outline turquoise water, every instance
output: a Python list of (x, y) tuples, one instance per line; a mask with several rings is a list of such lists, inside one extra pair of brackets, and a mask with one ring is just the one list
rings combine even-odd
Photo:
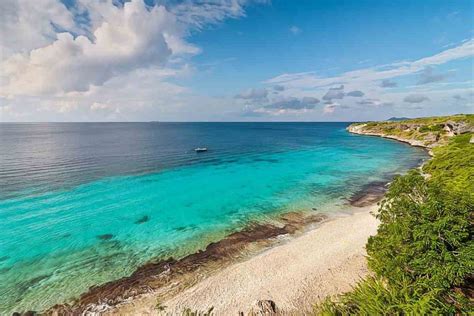
[[(0, 203), (0, 313), (22, 310), (39, 310), (75, 297), (92, 286), (130, 274), (136, 267), (153, 258), (179, 257), (196, 251), (255, 220), (264, 220), (290, 210), (309, 210), (314, 207), (328, 211), (335, 210), (364, 185), (373, 181), (387, 180), (394, 174), (403, 172), (419, 163), (426, 155), (422, 150), (384, 139), (351, 135), (344, 130), (346, 123), (328, 124), (319, 123), (307, 124), (277, 124), (151, 125), (101, 125), (2, 126), (2, 146), (10, 149), (2, 153), (2, 191)], [(191, 149), (203, 143), (211, 149), (208, 153), (196, 154)], [(92, 140), (87, 137), (91, 129), (96, 129), (96, 139)], [(175, 142), (168, 142), (171, 135)]]

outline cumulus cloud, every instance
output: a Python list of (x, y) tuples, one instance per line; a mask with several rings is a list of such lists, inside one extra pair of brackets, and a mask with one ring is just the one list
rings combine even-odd
[(343, 99), (345, 95), (344, 90), (344, 85), (341, 85), (337, 87), (330, 88), (327, 92), (322, 98), (324, 100)]
[(241, 99), (252, 100), (262, 100), (267, 98), (268, 94), (268, 89), (264, 88), (259, 89), (253, 88), (247, 90), (236, 95), (235, 98)]
[(393, 106), (393, 103), (391, 102), (383, 102), (378, 99), (363, 99), (365, 100), (358, 101), (357, 104), (359, 105), (376, 107), (385, 106), (383, 107)]
[(76, 33), (80, 32), (74, 21), (73, 15), (65, 6), (62, 2), (54, 0), (31, 1), (27, 0), (2, 0), (0, 3), (0, 52), (2, 60), (15, 53), (22, 52), (26, 52), (49, 44), (56, 39), (56, 29), (67, 30)]
[(119, 109), (114, 106), (110, 104), (101, 103), (97, 102), (94, 102), (90, 107), (90, 112), (92, 112), (98, 119), (102, 118), (106, 120), (116, 120), (121, 118), (121, 113), (120, 109)]
[(323, 113), (326, 114), (330, 114), (334, 113), (335, 109), (336, 109), (336, 105), (334, 104), (330, 104), (326, 105), (323, 109)]
[(397, 83), (388, 79), (385, 79), (384, 81), (383, 79), (380, 86), (384, 88), (390, 88), (397, 87)]
[(285, 87), (282, 85), (275, 85), (274, 87), (273, 85), (273, 89), (276, 91), (279, 91), (280, 92), (285, 90)]
[(33, 50), (28, 54), (14, 55), (2, 64), (7, 83), (3, 88), (2, 93), (7, 95), (30, 94), (44, 94), (65, 93), (75, 91), (87, 91), (92, 86), (102, 85), (107, 80), (122, 73), (126, 73), (132, 70), (146, 67), (163, 65), (171, 55), (186, 52), (194, 52), (190, 46), (183, 44), (179, 29), (176, 24), (176, 19), (162, 6), (156, 6), (151, 9), (147, 8), (142, 0), (134, 0), (124, 4), (123, 8), (114, 7), (112, 11), (102, 23), (94, 32), (94, 41), (82, 35), (75, 38), (72, 34), (66, 32), (57, 34), (57, 40), (47, 46)]
[(351, 91), (347, 93), (344, 92), (345, 85), (341, 85), (337, 87), (328, 88), (330, 89), (326, 92), (326, 93), (322, 98), (323, 100), (330, 101), (334, 99), (342, 100), (345, 96), (356, 97), (361, 97), (365, 95), (362, 91), (358, 90)]
[(364, 93), (363, 92), (359, 90), (356, 90), (354, 91), (349, 92), (345, 95), (349, 96), (354, 97), (363, 97), (364, 95)]
[[(390, 64), (363, 68), (330, 76), (325, 76), (315, 72), (287, 73), (268, 79), (265, 83), (271, 85), (281, 84), (285, 86), (287, 92), (295, 94), (311, 93), (318, 96), (329, 106), (334, 104), (336, 100), (341, 106), (326, 108), (326, 113), (335, 110), (339, 118), (343, 116), (342, 112), (336, 111), (344, 105), (358, 110), (352, 112), (350, 117), (371, 117), (375, 120), (377, 113), (381, 115), (383, 107), (395, 106), (398, 111), (411, 111), (413, 116), (420, 116), (427, 115), (425, 108), (415, 107), (413, 103), (421, 104), (429, 99), (432, 113), (442, 113), (446, 111), (446, 100), (456, 93), (461, 94), (466, 92), (466, 86), (472, 87), (472, 78), (463, 82), (455, 82), (438, 85), (419, 86), (415, 87), (404, 84), (410, 80), (418, 80), (421, 75), (426, 74), (426, 70), (436, 66), (455, 62), (454, 67), (458, 67), (458, 63), (462, 63), (467, 66), (474, 56), (474, 39), (469, 39), (439, 53), (418, 60), (395, 62)], [(472, 111), (472, 104), (466, 104), (458, 101), (455, 108), (450, 109), (451, 112), (463, 112)], [(349, 98), (349, 91), (363, 91), (365, 100), (359, 103), (355, 99)], [(440, 77), (438, 73), (431, 72), (435, 77), (422, 80), (424, 81), (443, 80), (446, 74)], [(424, 97), (412, 97), (411, 94), (420, 94)], [(336, 83), (342, 86), (328, 89)], [(374, 111), (374, 107), (380, 108), (379, 112)], [(396, 89), (389, 88), (400, 87)]]
[[(0, 2), (0, 68), (0, 120), (11, 121), (27, 120), (62, 121), (128, 120), (141, 120), (153, 117), (166, 120), (181, 120), (185, 112), (186, 119), (197, 120), (208, 119), (213, 110), (222, 109), (222, 100), (199, 95), (169, 79), (178, 79), (182, 76), (188, 76), (196, 70), (190, 63), (193, 55), (200, 53), (200, 49), (187, 41), (190, 33), (204, 28), (209, 24), (218, 23), (228, 18), (242, 17), (247, 0), (203, 0), (198, 3), (191, 1), (152, 1), (78, 0), (65, 2), (57, 0), (6, 0)], [(188, 111), (191, 104), (194, 111)]]
[(433, 68), (427, 65), (421, 73), (417, 82), (418, 85), (420, 85), (432, 83), (442, 81), (449, 77), (449, 76), (453, 74), (450, 72), (446, 73), (442, 73), (436, 74), (433, 72)]
[(304, 97), (300, 99), (295, 97), (287, 97), (285, 98), (281, 98), (263, 107), (269, 109), (279, 109), (281, 110), (286, 109), (293, 110), (314, 109), (316, 105), (320, 102), (319, 99), (312, 97)]
[(363, 99), (365, 100), (358, 101), (357, 104), (362, 105), (374, 105), (374, 102), (377, 100), (371, 99)]
[(217, 3), (210, 1), (202, 1), (199, 6), (187, 1), (178, 3), (164, 2), (166, 5), (147, 6), (143, 0), (136, 0), (118, 4), (111, 0), (102, 1), (80, 0), (74, 1), (68, 9), (61, 1), (49, 0), (37, 1), (19, 0), (5, 0), (0, 3), (0, 44), (5, 57), (1, 64), (0, 95), (11, 98), (20, 95), (51, 95), (65, 93), (89, 91), (92, 86), (101, 86), (110, 79), (135, 70), (152, 67), (165, 75), (176, 69), (186, 66), (183, 57), (198, 54), (200, 49), (188, 43), (186, 38), (192, 28), (201, 28), (206, 24), (219, 22), (226, 18), (242, 16), (244, 1), (225, 0)]
[(306, 96), (301, 99), (301, 100), (303, 103), (310, 104), (317, 104), (321, 101), (317, 98), (313, 97), (306, 97)]
[(425, 101), (428, 101), (429, 99), (428, 97), (420, 94), (413, 94), (406, 96), (403, 100), (404, 102), (411, 103), (421, 103)]

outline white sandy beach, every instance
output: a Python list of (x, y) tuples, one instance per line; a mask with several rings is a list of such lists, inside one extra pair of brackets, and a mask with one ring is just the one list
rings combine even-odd
[[(241, 262), (236, 263), (214, 274), (161, 304), (166, 307), (164, 314), (180, 314), (186, 308), (205, 311), (214, 306), (215, 315), (237, 315), (240, 311), (247, 313), (257, 300), (271, 300), (275, 302), (278, 312), (285, 314), (301, 314), (311, 309), (312, 305), (327, 296), (348, 291), (357, 281), (368, 274), (365, 256), (365, 245), (369, 236), (376, 234), (378, 222), (370, 212), (376, 210), (377, 206), (373, 205), (361, 208), (352, 215), (336, 218), (323, 224), (319, 227), (291, 240)], [(155, 315), (160, 313), (155, 309), (157, 300), (149, 296), (121, 306), (114, 314)]]

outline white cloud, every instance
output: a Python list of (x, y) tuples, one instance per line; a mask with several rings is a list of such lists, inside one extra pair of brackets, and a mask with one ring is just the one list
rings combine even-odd
[(344, 98), (345, 95), (344, 90), (344, 85), (339, 85), (341, 86), (330, 88), (327, 92), (322, 98), (324, 100), (326, 100), (330, 101), (334, 99), (340, 99)]
[(263, 107), (266, 109), (291, 110), (307, 110), (314, 109), (315, 107), (320, 101), (319, 99), (312, 97), (304, 97), (300, 99), (293, 97), (280, 97), (269, 104), (268, 104)]
[(407, 95), (404, 99), (403, 98), (404, 102), (413, 103), (420, 103), (426, 101), (430, 100), (429, 99), (428, 97), (423, 95), (417, 94)]
[(124, 4), (123, 8), (114, 7), (101, 24), (94, 32), (94, 41), (82, 35), (75, 38), (69, 33), (57, 33), (57, 40), (47, 46), (33, 50), (28, 54), (17, 54), (6, 60), (2, 65), (5, 84), (2, 89), (2, 94), (9, 96), (24, 94), (38, 95), (64, 93), (76, 91), (87, 91), (92, 86), (99, 86), (114, 76), (141, 68), (164, 65), (171, 56), (182, 53), (196, 52), (191, 46), (183, 43), (179, 29), (176, 25), (175, 17), (162, 6), (157, 6), (147, 10), (142, 0), (135, 0)]
[(204, 0), (197, 4), (191, 1), (162, 1), (163, 5), (147, 6), (143, 0), (133, 0), (122, 5), (115, 5), (113, 0), (78, 0), (67, 8), (58, 0), (27, 1), (23, 0), (5, 0), (0, 5), (1, 48), (4, 60), (0, 60), (0, 120), (62, 121), (66, 120), (141, 120), (145, 118), (171, 120), (181, 120), (183, 114), (189, 119), (202, 119), (212, 116), (218, 104), (215, 99), (199, 96), (186, 88), (168, 80), (187, 76), (195, 70), (190, 63), (190, 56), (200, 53), (200, 49), (186, 41), (191, 31), (231, 18), (243, 16), (246, 0)]
[(301, 33), (301, 29), (299, 27), (292, 25), (294, 26), (289, 27), (291, 28), (289, 29), (292, 34), (297, 35), (300, 33)]
[[(8, 58), (1, 63), (0, 96), (12, 98), (21, 95), (51, 95), (71, 92), (88, 91), (93, 86), (100, 86), (112, 78), (140, 68), (155, 67), (156, 71), (170, 72), (169, 68), (182, 67), (185, 62), (183, 57), (199, 53), (200, 49), (188, 43), (186, 37), (191, 29), (200, 28), (207, 24), (221, 22), (224, 18), (243, 16), (243, 6), (246, 1), (226, 0), (218, 2), (204, 1), (195, 6), (190, 0), (166, 6), (158, 5), (149, 8), (142, 0), (133, 0), (120, 6), (114, 5), (112, 0), (99, 1), (91, 0), (78, 0), (69, 10), (60, 2), (56, 0), (28, 1), (24, 0), (5, 0), (1, 5), (0, 21), (3, 35), (1, 40), (2, 50)], [(88, 16), (87, 21), (81, 21), (80, 17)]]
[[(474, 84), (472, 80), (448, 84), (441, 82), (454, 72), (439, 73), (432, 70), (436, 65), (440, 65), (466, 58), (474, 58), (474, 40), (470, 39), (459, 44), (455, 47), (446, 50), (432, 56), (409, 62), (405, 61), (382, 66), (366, 68), (345, 72), (335, 76), (320, 76), (315, 72), (308, 72), (288, 74), (283, 74), (265, 81), (269, 86), (280, 85), (285, 85), (284, 96), (295, 96), (309, 93), (324, 100), (326, 105), (322, 110), (322, 114), (331, 114), (341, 119), (354, 119), (358, 117), (365, 119), (371, 119), (383, 117), (391, 114), (410, 112), (412, 116), (422, 116), (428, 114), (420, 107), (413, 104), (429, 101), (430, 113), (444, 114), (458, 112), (470, 112), (474, 110), (473, 105), (466, 101), (458, 102), (455, 107), (447, 107), (447, 100), (453, 100), (451, 95), (464, 93)], [(354, 98), (348, 98), (348, 96), (366, 98), (358, 101)], [(349, 112), (339, 111), (339, 109), (353, 109)], [(405, 84), (399, 86), (398, 81)], [(437, 84), (423, 84), (432, 82)], [(406, 85), (411, 81), (412, 85)], [(400, 79), (395, 82), (395, 78)]]
[[(197, 6), (191, 1), (157, 1), (161, 6), (146, 6), (142, 0), (136, 0), (115, 6), (112, 0), (76, 0), (73, 6), (66, 7), (59, 0), (2, 0), (0, 4), (0, 45), (2, 52), (0, 79), (0, 120), (136, 120), (151, 119), (166, 120), (235, 119), (236, 109), (249, 104), (245, 111), (250, 115), (295, 115), (304, 114), (305, 118), (318, 117), (311, 115), (333, 114), (330, 118), (344, 118), (340, 114), (349, 105), (357, 109), (351, 118), (359, 117), (371, 109), (393, 103), (393, 109), (416, 108), (403, 101), (407, 96), (415, 94), (430, 97), (430, 108), (440, 108), (448, 102), (456, 102), (456, 109), (472, 110), (472, 101), (469, 107), (462, 108), (467, 101), (462, 99), (453, 99), (453, 95), (466, 95), (466, 90), (472, 88), (472, 81), (465, 84), (462, 89), (458, 85), (453, 88), (442, 82), (444, 73), (432, 72), (427, 80), (436, 84), (416, 85), (416, 80), (410, 89), (401, 85), (406, 81), (393, 78), (417, 74), (422, 78), (431, 67), (474, 55), (474, 40), (469, 40), (432, 56), (413, 61), (407, 61), (346, 72), (336, 76), (324, 77), (312, 72), (284, 74), (266, 81), (267, 87), (245, 91), (234, 98), (221, 98), (201, 96), (173, 80), (190, 75), (199, 69), (192, 66), (191, 58), (202, 50), (189, 42), (189, 36), (193, 31), (205, 29), (207, 25), (220, 22), (225, 19), (245, 16), (244, 6), (247, 0), (202, 0)], [(316, 105), (307, 98), (320, 99), (327, 94), (325, 107)], [(297, 33), (301, 30), (296, 25), (292, 32)], [(445, 91), (438, 91), (443, 83)]]
[(399, 85), (395, 82), (388, 79), (383, 79), (381, 83), (381, 87), (388, 88), (393, 88), (398, 86)]
[(351, 91), (346, 94), (347, 96), (356, 97), (363, 97), (364, 95), (364, 93), (362, 91), (358, 90), (353, 90), (355, 91)]
[(307, 88), (320, 88), (329, 86), (335, 83), (340, 83), (344, 84), (357, 82), (363, 86), (367, 84), (376, 82), (385, 80), (416, 73), (421, 71), (428, 66), (440, 65), (455, 60), (474, 56), (474, 39), (471, 39), (455, 47), (444, 51), (429, 57), (410, 62), (406, 61), (377, 67), (367, 68), (346, 72), (340, 75), (331, 77), (319, 77), (313, 72), (309, 72), (289, 74), (283, 74), (265, 81), (268, 84), (283, 84), (288, 87)]
[(236, 95), (235, 98), (241, 99), (254, 100), (265, 100), (268, 94), (268, 90), (264, 88), (259, 89), (253, 88), (251, 88)]
[(39, 0), (35, 1), (25, 0), (2, 0), (0, 3), (0, 60), (3, 60), (15, 53), (22, 52), (26, 53), (32, 49), (42, 47), (51, 43), (56, 39), (56, 29), (69, 30), (67, 31), (80, 32), (75, 24), (72, 13), (60, 2), (55, 0)]
[(427, 66), (420, 74), (419, 79), (417, 83), (419, 85), (427, 84), (437, 82), (443, 81), (451, 75), (452, 75), (452, 72), (435, 74), (432, 67), (431, 66)]
[(325, 107), (323, 109), (323, 113), (326, 114), (330, 114), (334, 113), (335, 109), (336, 109), (336, 105), (334, 104), (327, 104), (329, 105), (325, 105)]

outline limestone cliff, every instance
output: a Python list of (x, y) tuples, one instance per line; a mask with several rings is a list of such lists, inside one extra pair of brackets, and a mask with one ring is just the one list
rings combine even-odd
[[(432, 148), (441, 145), (446, 144), (449, 138), (455, 135), (470, 133), (474, 133), (474, 114), (461, 114), (451, 116), (410, 119), (396, 122), (390, 121), (375, 122), (355, 123), (351, 124), (347, 129), (351, 133), (384, 137), (393, 139), (411, 144), (410, 145), (428, 148)], [(470, 142), (474, 142), (472, 138)]]

